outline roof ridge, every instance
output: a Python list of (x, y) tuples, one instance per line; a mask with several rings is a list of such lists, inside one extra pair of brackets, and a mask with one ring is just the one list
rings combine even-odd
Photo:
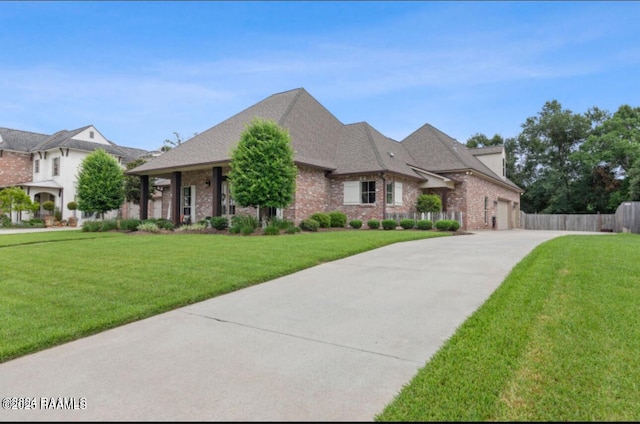
[(286, 119), (297, 102), (301, 96), (304, 90), (304, 89), (300, 88), (299, 89), (293, 90), (289, 90), (281, 94), (298, 90), (294, 98), (289, 105), (279, 120), (278, 125), (283, 126)]
[(383, 169), (387, 170), (387, 168), (382, 160), (376, 144), (371, 133), (371, 131), (372, 127), (368, 123), (364, 122), (363, 123), (362, 123), (364, 127), (365, 131), (365, 132), (374, 152), (377, 162), (378, 160), (378, 165)]

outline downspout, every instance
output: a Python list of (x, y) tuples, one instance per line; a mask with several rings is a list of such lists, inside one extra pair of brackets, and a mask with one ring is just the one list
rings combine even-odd
[(382, 220), (386, 219), (386, 204), (387, 192), (386, 194), (387, 188), (386, 179), (386, 175), (385, 173), (381, 173), (382, 180), (383, 184), (383, 188), (382, 193), (383, 191), (382, 208)]

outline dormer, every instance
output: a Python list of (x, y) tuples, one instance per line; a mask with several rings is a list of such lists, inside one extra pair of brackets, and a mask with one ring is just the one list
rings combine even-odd
[(106, 139), (93, 125), (89, 126), (79, 133), (73, 136), (73, 139), (78, 140), (100, 144), (107, 145), (111, 145)]
[(503, 145), (498, 145), (472, 149), (469, 149), (471, 153), (499, 177), (504, 180), (506, 180), (506, 153)]

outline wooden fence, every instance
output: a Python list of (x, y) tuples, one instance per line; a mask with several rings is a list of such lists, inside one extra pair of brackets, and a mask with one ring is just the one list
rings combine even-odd
[(527, 214), (521, 211), (521, 227), (525, 229), (536, 230), (561, 230), (570, 231), (611, 232), (616, 230), (616, 214)]
[(640, 202), (634, 201), (636, 202), (622, 202), (617, 209), (615, 215), (616, 220), (615, 223), (615, 232), (628, 232), (638, 234), (640, 234)]
[(394, 219), (399, 223), (402, 219), (425, 220), (430, 220), (434, 223), (439, 220), (445, 219), (458, 221), (462, 227), (463, 223), (463, 212), (450, 211), (452, 212), (434, 212), (420, 213), (416, 212), (402, 213), (385, 213), (385, 219)]

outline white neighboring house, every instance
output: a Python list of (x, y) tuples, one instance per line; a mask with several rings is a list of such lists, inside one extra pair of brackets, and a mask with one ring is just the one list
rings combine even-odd
[[(118, 146), (104, 137), (92, 124), (72, 131), (62, 130), (50, 136), (22, 131), (0, 128), (0, 148), (11, 148), (17, 157), (22, 153), (23, 167), (31, 166), (31, 178), (25, 181), (26, 176), (23, 172), (22, 181), (4, 181), (3, 186), (18, 186), (27, 192), (33, 201), (41, 204), (51, 199), (62, 213), (62, 219), (67, 221), (69, 217), (77, 216), (79, 225), (85, 219), (94, 218), (79, 211), (68, 210), (68, 202), (77, 201), (77, 175), (84, 159), (95, 150), (102, 149), (116, 158), (124, 170), (127, 162), (149, 154), (146, 150)], [(11, 169), (17, 165), (13, 162), (0, 162), (0, 168)], [(121, 211), (117, 210), (105, 214), (105, 218), (115, 218)], [(43, 216), (48, 212), (41, 208), (36, 216)], [(23, 212), (23, 219), (29, 219), (29, 214)], [(11, 171), (12, 175), (19, 175), (19, 172)], [(25, 154), (30, 158), (27, 162)], [(17, 219), (14, 215), (12, 222)]]

